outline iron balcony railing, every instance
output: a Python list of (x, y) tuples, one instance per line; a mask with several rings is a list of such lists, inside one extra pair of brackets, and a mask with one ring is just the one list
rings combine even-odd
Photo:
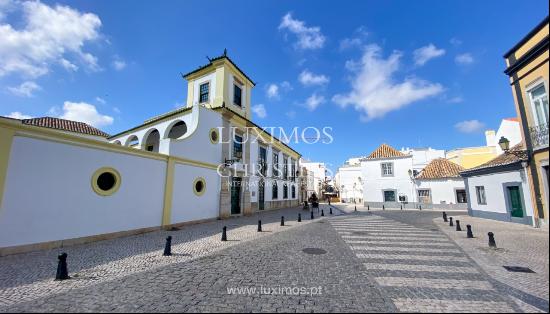
[(549, 143), (549, 134), (548, 123), (544, 123), (546, 124), (541, 124), (537, 126), (533, 126), (529, 128), (530, 135), (532, 142), (533, 148), (536, 149), (542, 148), (544, 147), (548, 147)]

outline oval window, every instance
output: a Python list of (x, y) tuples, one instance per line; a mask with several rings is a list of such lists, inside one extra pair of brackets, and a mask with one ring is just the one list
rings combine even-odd
[(101, 168), (96, 171), (92, 177), (92, 187), (94, 191), (98, 194), (102, 196), (108, 196), (113, 194), (117, 191), (120, 186), (121, 181), (119, 172), (112, 168)]
[(213, 129), (210, 130), (210, 141), (214, 144), (218, 143), (219, 135), (218, 129), (213, 128)]
[(205, 193), (206, 187), (206, 183), (204, 179), (202, 178), (198, 178), (194, 181), (193, 185), (194, 193), (199, 196), (200, 196)]

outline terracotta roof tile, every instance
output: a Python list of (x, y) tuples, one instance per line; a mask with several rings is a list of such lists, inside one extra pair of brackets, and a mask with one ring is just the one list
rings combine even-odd
[(504, 153), (489, 161), (479, 166), (463, 171), (464, 172), (468, 172), (476, 170), (484, 169), (512, 164), (523, 161), (527, 161), (527, 153), (525, 150), (524, 142), (516, 145), (509, 150), (513, 152), (517, 152), (518, 156), (514, 154), (508, 154)]
[(417, 177), (417, 179), (435, 179), (452, 178), (456, 178), (460, 177), (460, 172), (466, 169), (455, 163), (444, 158), (439, 158), (431, 161), (420, 173)]
[(384, 144), (381, 145), (368, 156), (365, 158), (368, 159), (391, 158), (394, 157), (402, 157), (407, 156), (407, 155), (384, 143)]
[(103, 137), (109, 137), (109, 134), (102, 131), (85, 123), (57, 118), (51, 117), (43, 117), (39, 118), (24, 119), (20, 121), (24, 124), (54, 129), (65, 131), (78, 133), (82, 134), (98, 136)]

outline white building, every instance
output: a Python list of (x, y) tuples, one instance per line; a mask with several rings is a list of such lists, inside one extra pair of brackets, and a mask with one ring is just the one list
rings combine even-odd
[(422, 208), (431, 208), (436, 207), (442, 209), (448, 208), (459, 209), (467, 209), (467, 194), (465, 188), (464, 179), (460, 176), (460, 172), (466, 169), (444, 158), (438, 158), (431, 161), (420, 173), (415, 179), (415, 187), (418, 206), (422, 206)]
[[(421, 172), (426, 167), (434, 160), (439, 160), (445, 157), (445, 151), (430, 148), (412, 149), (404, 149), (400, 152), (387, 144), (383, 144), (361, 161), (361, 167), (363, 186), (363, 197), (364, 205), (379, 208), (383, 206), (390, 208), (397, 208), (401, 206), (408, 208), (417, 208), (419, 204), (418, 189), (420, 184), (423, 197), (427, 189), (437, 190), (440, 196), (440, 189), (452, 191), (460, 188), (460, 182), (456, 183), (456, 179), (445, 179), (442, 183), (428, 182), (424, 180), (417, 181), (416, 178)], [(437, 207), (452, 208), (461, 208), (465, 206), (457, 204), (456, 200), (445, 195), (437, 199), (431, 198), (424, 206), (431, 206), (437, 203)], [(425, 197), (422, 202), (427, 202)]]
[(317, 197), (321, 198), (322, 194), (322, 190), (323, 184), (327, 178), (327, 169), (324, 163), (307, 161), (302, 159), (299, 164), (313, 174), (313, 180), (314, 192), (317, 196)]
[(183, 76), (188, 80), (187, 107), (147, 120), (143, 124), (107, 138), (76, 128), (68, 130), (61, 127), (23, 123), (19, 120), (0, 118), (0, 255), (61, 246), (68, 243), (80, 243), (177, 226), (200, 221), (251, 214), (257, 211), (299, 205), (298, 163), (300, 154), (265, 131), (251, 121), (250, 95), (254, 84), (225, 54)]
[(535, 226), (531, 195), (528, 182), (527, 169), (527, 155), (522, 144), (519, 144), (512, 148), (510, 153), (502, 154), (496, 158), (480, 166), (460, 172), (465, 181), (468, 196), (468, 211), (471, 216), (503, 221), (519, 223)]
[(337, 173), (335, 176), (335, 185), (339, 192), (341, 201), (347, 203), (363, 203), (363, 180), (361, 164), (361, 158), (350, 158), (343, 166), (339, 168)]

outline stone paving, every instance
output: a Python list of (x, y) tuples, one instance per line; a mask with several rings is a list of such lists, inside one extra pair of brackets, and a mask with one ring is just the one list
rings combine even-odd
[[(263, 212), (255, 215), (182, 227), (180, 231), (160, 231), (83, 245), (79, 245), (45, 251), (41, 251), (3, 257), (0, 258), (0, 310), (6, 306), (52, 294), (87, 286), (129, 275), (176, 263), (185, 262), (248, 241), (293, 228), (299, 225), (296, 221), (299, 212), (302, 216), (302, 224), (310, 223), (309, 212), (294, 208)], [(67, 251), (69, 270), (72, 280), (63, 283), (54, 281), (57, 264), (57, 254)], [(162, 256), (167, 235), (172, 236), (172, 257), (168, 258)], [(228, 242), (220, 242), (222, 226), (228, 227)], [(257, 233), (257, 219), (262, 219), (263, 233)], [(280, 226), (280, 216), (285, 216), (286, 223), (285, 227)], [(335, 210), (334, 214), (340, 213)]]
[[(264, 233), (256, 233), (258, 216), (240, 218), (185, 227), (180, 231), (160, 232), (49, 251), (0, 258), (0, 312), (50, 312), (83, 311), (147, 312), (151, 311), (180, 312), (548, 312), (548, 282), (539, 278), (548, 272), (548, 240), (546, 240), (546, 257), (537, 250), (545, 245), (538, 230), (523, 230), (523, 226), (495, 226), (492, 221), (486, 223), (497, 236), (497, 242), (512, 242), (515, 233), (526, 234), (515, 241), (531, 241), (529, 245), (515, 251), (520, 245), (502, 244), (503, 250), (487, 251), (483, 221), (459, 217), (465, 230), (466, 220), (474, 226), (480, 238), (464, 240), (466, 232), (457, 232), (442, 224), (440, 212), (393, 211), (353, 212), (347, 215), (328, 215), (327, 205), (321, 205), (327, 217), (310, 221), (308, 212), (294, 209), (261, 213)], [(494, 272), (486, 255), (508, 256), (506, 262), (518, 262), (518, 255), (529, 253), (537, 277), (527, 277), (523, 274)], [(63, 250), (69, 253), (69, 269), (73, 279), (62, 282), (54, 282), (56, 255)], [(162, 257), (164, 238), (172, 234), (174, 257)], [(228, 225), (229, 242), (220, 242), (220, 232), (223, 225)], [(287, 226), (279, 226), (281, 214), (286, 217)], [(294, 217), (302, 212), (303, 223), (297, 223)], [(309, 254), (303, 251), (307, 248), (313, 248)]]
[[(451, 227), (440, 218), (434, 218), (434, 223), (453, 240), (488, 274), (502, 284), (503, 288), (512, 296), (526, 303), (533, 305), (537, 304), (540, 309), (548, 313), (549, 287), (549, 234), (547, 229), (543, 230), (524, 225), (490, 220), (466, 216), (449, 216), (460, 221), (462, 232), (456, 231), (456, 227)], [(502, 266), (518, 266), (531, 268), (535, 273), (509, 272)], [(497, 249), (489, 249), (487, 232), (494, 232)], [(469, 240), (466, 236), (466, 227), (469, 223), (471, 225), (475, 238)]]

